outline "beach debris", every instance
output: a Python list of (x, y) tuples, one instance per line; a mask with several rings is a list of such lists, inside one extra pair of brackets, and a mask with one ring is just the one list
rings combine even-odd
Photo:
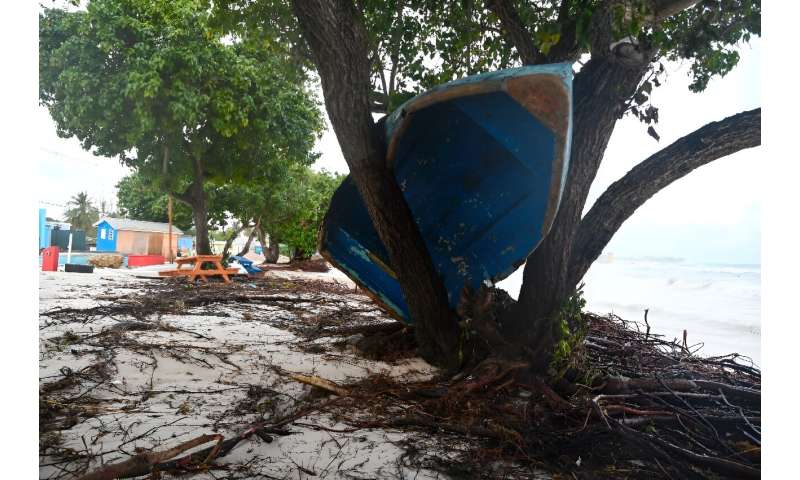
[(349, 391), (346, 389), (329, 380), (316, 376), (310, 376), (298, 374), (289, 374), (288, 377), (295, 381), (316, 387), (322, 389), (340, 396), (345, 396), (349, 395)]
[(123, 265), (124, 259), (122, 255), (112, 254), (100, 254), (96, 255), (89, 256), (88, 263), (91, 265), (101, 268), (109, 268), (118, 269)]
[[(406, 366), (415, 354), (413, 329), (381, 315), (369, 298), (330, 282), (262, 278), (228, 284), (189, 284), (172, 281), (139, 283), (135, 292), (104, 292), (99, 304), (86, 308), (68, 304), (40, 312), (40, 331), (59, 330), (43, 337), (41, 355), (58, 360), (40, 380), (40, 477), (66, 479), (112, 471), (153, 475), (222, 470), (231, 478), (280, 478), (298, 474), (296, 464), (325, 478), (344, 465), (363, 465), (374, 442), (395, 442), (398, 468), (456, 478), (648, 478), (754, 478), (761, 470), (761, 370), (739, 354), (701, 358), (678, 339), (672, 341), (614, 315), (584, 314), (588, 339), (576, 346), (570, 367), (559, 382), (531, 375), (524, 364), (493, 359), (455, 376), (443, 373), (417, 375)], [(290, 451), (280, 464), (265, 442), (289, 433), (319, 439), (319, 431), (334, 451), (320, 464)], [(380, 362), (370, 363), (362, 375), (330, 376), (344, 365), (362, 365), (368, 343)], [(251, 351), (224, 335), (236, 330), (241, 320), (239, 331), (269, 331), (268, 339), (254, 333)], [(215, 433), (194, 438), (198, 452), (168, 446), (194, 436), (199, 425), (207, 425)], [(176, 365), (168, 385), (154, 381), (165, 363)], [(197, 314), (204, 322), (219, 321), (220, 330), (207, 331), (188, 321)], [(351, 477), (374, 478), (380, 474), (352, 467)], [(280, 348), (279, 356), (246, 356)], [(318, 452), (321, 446), (300, 443), (302, 450)], [(177, 432), (179, 441), (163, 434), (165, 427)], [(252, 437), (246, 448), (232, 449), (244, 439)], [(184, 403), (190, 420), (176, 412)], [(131, 375), (137, 368), (142, 374), (137, 384)], [(212, 383), (195, 383), (204, 374)]]
[(207, 463), (217, 456), (224, 439), (223, 435), (202, 435), (177, 446), (163, 451), (143, 451), (123, 462), (107, 465), (95, 471), (83, 476), (78, 480), (110, 480), (136, 477), (150, 474), (161, 463), (171, 459), (188, 450), (212, 441), (218, 442), (202, 463)]

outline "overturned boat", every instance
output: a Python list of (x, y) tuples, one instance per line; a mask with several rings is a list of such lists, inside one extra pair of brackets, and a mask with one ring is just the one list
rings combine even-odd
[[(386, 160), (392, 171), (419, 228), (435, 267), (443, 280), (451, 306), (455, 309), (463, 286), (477, 288), (483, 283), (496, 283), (511, 274), (539, 244), (551, 227), (561, 198), (568, 169), (572, 114), (572, 71), (569, 63), (518, 68), (471, 76), (436, 87), (408, 101), (386, 118), (385, 128), (388, 147)], [(335, 193), (320, 230), (319, 245), (320, 253), (364, 289), (396, 319), (411, 322), (409, 312), (386, 249), (378, 236), (352, 178), (348, 177)]]

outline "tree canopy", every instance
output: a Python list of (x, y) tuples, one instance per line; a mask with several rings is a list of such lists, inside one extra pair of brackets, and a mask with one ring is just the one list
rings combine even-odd
[[(116, 157), (191, 206), (196, 216), (205, 217), (203, 182), (244, 181), (275, 162), (309, 164), (317, 157), (311, 152), (322, 124), (318, 107), (300, 71), (270, 49), (254, 47), (251, 43), (231, 41), (211, 25), (207, 2), (192, 0), (157, 2), (141, 0), (91, 0), (82, 11), (71, 12), (46, 8), (40, 16), (40, 102), (48, 107), (60, 137), (77, 136), (84, 148), (98, 155)], [(205, 218), (195, 218), (199, 236), (205, 236)], [(193, 180), (184, 191), (178, 191), (186, 178)]]
[(295, 165), (273, 174), (269, 181), (225, 185), (219, 192), (218, 202), (243, 225), (254, 224), (270, 235), (271, 241), (278, 241), (285, 244), (301, 257), (307, 257), (316, 251), (317, 235), (320, 224), (335, 190), (345, 177), (324, 171), (317, 172), (306, 166)]
[[(118, 213), (126, 218), (158, 222), (168, 222), (167, 206), (168, 202), (168, 195), (154, 183), (138, 172), (133, 173), (121, 179), (117, 184), (117, 197)], [(193, 222), (191, 208), (183, 203), (176, 202), (173, 208), (173, 224), (184, 231), (191, 230)], [(210, 206), (209, 211), (210, 219), (213, 223), (215, 209)], [(208, 203), (213, 204), (213, 200)]]
[(275, 235), (295, 252), (295, 257), (306, 258), (316, 251), (318, 231), (333, 194), (343, 180), (345, 176), (331, 174), (326, 171), (316, 172), (308, 168), (295, 168), (290, 174), (290, 178), (280, 184), (282, 188), (274, 189), (267, 198), (270, 203), (266, 203), (262, 219), (268, 232)]

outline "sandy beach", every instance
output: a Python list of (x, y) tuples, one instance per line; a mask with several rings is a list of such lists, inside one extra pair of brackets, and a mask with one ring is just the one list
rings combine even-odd
[[(270, 415), (276, 417), (291, 411), (311, 387), (291, 380), (289, 374), (315, 375), (334, 382), (348, 383), (376, 375), (420, 380), (429, 377), (434, 369), (420, 359), (401, 360), (393, 364), (367, 360), (344, 349), (329, 354), (324, 346), (317, 355), (284, 325), (295, 320), (295, 313), (280, 306), (227, 304), (223, 306), (188, 308), (183, 315), (163, 315), (156, 320), (160, 327), (145, 331), (119, 330), (113, 348), (97, 342), (102, 335), (131, 320), (107, 316), (81, 321), (56, 321), (45, 313), (64, 308), (82, 309), (111, 304), (117, 299), (134, 297), (146, 284), (163, 280), (140, 280), (124, 270), (98, 269), (92, 275), (49, 272), (40, 274), (40, 389), (52, 388), (51, 405), (39, 405), (58, 413), (59, 402), (72, 405), (64, 423), (41, 437), (46, 450), (40, 454), (40, 478), (67, 478), (128, 457), (138, 450), (171, 447), (201, 434), (238, 435), (252, 423)], [(436, 478), (437, 473), (403, 467), (404, 448), (397, 446), (411, 441), (421, 445), (427, 440), (399, 432), (364, 429), (352, 432), (324, 414), (312, 414), (289, 426), (290, 435), (272, 437), (271, 444), (256, 436), (243, 441), (226, 458), (218, 460), (234, 478), (392, 478)], [(350, 307), (380, 322), (386, 320), (362, 295), (339, 295), (337, 308)], [(337, 280), (338, 274), (280, 272), (270, 275), (275, 279), (296, 278)], [(310, 313), (325, 314), (324, 308), (314, 308), (316, 294), (308, 296), (309, 304), (303, 303), (303, 293), (295, 297)], [(76, 385), (57, 390), (53, 382), (81, 373)], [(220, 478), (210, 472), (193, 478)], [(331, 342), (323, 336), (318, 341), (321, 346)], [(47, 456), (47, 448), (59, 455)]]
[[(41, 272), (39, 279), (39, 476), (48, 479), (117, 479), (109, 471), (145, 458), (157, 458), (134, 477), (149, 476), (160, 469), (201, 479), (298, 478), (365, 479), (382, 478), (551, 478), (569, 472), (588, 479), (610, 470), (635, 472), (638, 478), (648, 478), (660, 471), (648, 452), (609, 439), (608, 425), (592, 414), (593, 391), (614, 393), (614, 382), (589, 378), (565, 400), (544, 383), (503, 378), (516, 367), (491, 362), (466, 374), (447, 375), (417, 357), (413, 332), (385, 315), (338, 270), (323, 273), (272, 269), (262, 278), (237, 277), (232, 283), (191, 284), (177, 279), (138, 278), (130, 269), (96, 269), (92, 274)], [(669, 339), (649, 337), (630, 321), (586, 313), (591, 324), (582, 355), (593, 364), (607, 365), (615, 381), (668, 373), (683, 378), (712, 378), (713, 391), (723, 381), (738, 385), (758, 385), (761, 373), (733, 355), (703, 360)], [(723, 411), (702, 404), (712, 393), (689, 393), (707, 413), (728, 424), (743, 417), (731, 417), (735, 404)], [(637, 408), (610, 404), (608, 412), (646, 415), (629, 420), (637, 424), (650, 419), (646, 401)], [(760, 396), (756, 390), (727, 386), (729, 395), (744, 395), (745, 406)], [(673, 384), (673, 388), (703, 389), (702, 384)], [(658, 410), (661, 420), (672, 421), (670, 411)], [(751, 409), (748, 422), (761, 422)]]

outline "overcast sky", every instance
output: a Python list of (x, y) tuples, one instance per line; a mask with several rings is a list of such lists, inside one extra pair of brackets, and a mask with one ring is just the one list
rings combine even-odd
[[(660, 192), (635, 213), (613, 239), (606, 250), (617, 256), (636, 256), (679, 257), (695, 262), (749, 264), (760, 263), (761, 182), (764, 159), (759, 147), (718, 160), (693, 172)], [(712, 80), (704, 93), (696, 94), (689, 91), (688, 65), (667, 64), (668, 75), (665, 84), (653, 91), (653, 102), (659, 109), (660, 124), (656, 127), (662, 139), (658, 143), (646, 134), (646, 127), (634, 118), (626, 117), (617, 126), (589, 198), (589, 205), (612, 183), (649, 155), (707, 123), (760, 106), (760, 74), (761, 62), (760, 41), (756, 39), (741, 48), (740, 64), (727, 77)], [(115, 159), (96, 157), (82, 149), (77, 139), (63, 139), (56, 136), (55, 127), (46, 109), (38, 107), (35, 120), (39, 141), (40, 200), (50, 216), (60, 218), (68, 198), (80, 191), (86, 191), (97, 204), (104, 200), (110, 205), (116, 203), (116, 183), (129, 172)], [(316, 146), (322, 155), (315, 167), (344, 173), (348, 171), (334, 134), (330, 127)]]

